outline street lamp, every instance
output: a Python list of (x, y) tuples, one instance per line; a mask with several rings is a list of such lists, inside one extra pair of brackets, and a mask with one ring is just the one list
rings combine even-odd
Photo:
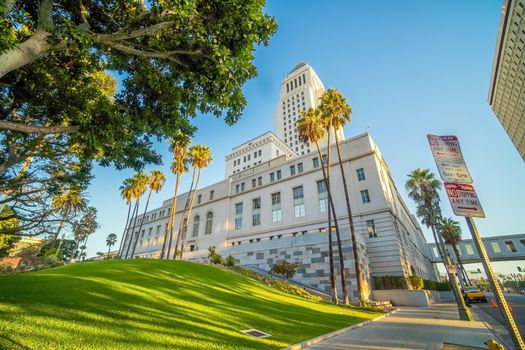
[(436, 231), (439, 243), (441, 249), (442, 259), (446, 269), (448, 277), (456, 298), (460, 320), (473, 321), (472, 315), (466, 305), (454, 274), (453, 274), (449, 268), (451, 264), (449, 256), (436, 219), (435, 212), (440, 216), (439, 197), (437, 194), (430, 199), (421, 197), (416, 201), (423, 209), (430, 219), (430, 223)]

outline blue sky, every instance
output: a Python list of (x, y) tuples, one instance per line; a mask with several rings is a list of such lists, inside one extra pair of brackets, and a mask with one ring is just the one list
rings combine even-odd
[[(224, 157), (233, 147), (274, 127), (274, 111), (279, 97), (281, 80), (299, 61), (307, 62), (314, 68), (326, 87), (335, 87), (345, 94), (353, 109), (353, 122), (345, 128), (346, 137), (369, 131), (386, 159), (398, 188), (409, 207), (414, 208), (404, 189), (406, 174), (418, 167), (429, 167), (437, 173), (426, 139), (426, 134), (457, 135), (487, 217), (477, 221), (481, 234), (486, 236), (519, 233), (525, 233), (525, 206), (522, 200), (525, 196), (525, 165), (486, 101), (502, 1), (484, 0), (460, 1), (330, 1), (268, 0), (267, 12), (275, 17), (280, 27), (268, 46), (257, 48), (255, 62), (259, 75), (245, 85), (244, 90), (248, 103), (242, 119), (232, 127), (211, 116), (200, 116), (193, 121), (199, 128), (193, 142), (208, 144), (214, 153), (214, 162), (203, 174), (202, 187), (224, 178)], [(118, 171), (112, 168), (97, 168), (90, 191), (90, 202), (98, 208), (101, 228), (88, 242), (88, 253), (93, 256), (96, 251), (105, 251), (105, 236), (111, 232), (122, 234), (127, 207), (120, 198), (118, 189), (123, 179), (131, 175), (131, 171)], [(157, 145), (166, 165), (159, 167), (148, 167), (148, 171), (158, 168), (169, 175), (164, 189), (152, 198), (151, 207), (156, 207), (173, 194), (174, 179), (169, 170), (170, 155), (166, 145)], [(452, 216), (449, 204), (442, 193), (444, 215)], [(469, 236), (463, 218), (455, 218), (462, 223), (465, 238)], [(188, 175), (183, 182), (183, 188), (188, 188), (190, 179)]]

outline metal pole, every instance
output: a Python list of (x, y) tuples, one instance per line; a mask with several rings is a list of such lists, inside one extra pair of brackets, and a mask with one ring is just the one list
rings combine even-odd
[(440, 245), (443, 252), (443, 257), (445, 260), (446, 269), (451, 285), (456, 296), (458, 307), (459, 316), (460, 320), (469, 321), (474, 321), (470, 311), (467, 307), (455, 276), (454, 274), (450, 272), (448, 266), (451, 265), (450, 258), (446, 248), (445, 244), (438, 227), (433, 214), (431, 212), (432, 223), (435, 227)]
[(508, 330), (513, 340), (516, 350), (525, 350), (525, 345), (517, 328), (503, 293), (497, 280), (497, 278), (493, 270), (483, 243), (472, 218), (470, 217), (465, 217), (468, 226), (471, 233), (483, 266), (492, 289), (499, 309), (505, 321), (507, 330)]

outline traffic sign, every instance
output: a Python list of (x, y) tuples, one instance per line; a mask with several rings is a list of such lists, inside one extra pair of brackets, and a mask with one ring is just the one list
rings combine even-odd
[(458, 140), (456, 136), (445, 136), (427, 135), (428, 140), (437, 166), (442, 180), (446, 182), (465, 183), (471, 183), (473, 182), (463, 157)]
[(484, 218), (485, 216), (479, 200), (473, 186), (468, 184), (461, 184), (444, 182), (444, 185), (452, 207), (454, 214), (459, 216)]

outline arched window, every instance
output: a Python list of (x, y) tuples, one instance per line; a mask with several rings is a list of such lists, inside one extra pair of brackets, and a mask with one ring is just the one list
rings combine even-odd
[(198, 215), (196, 215), (194, 219), (193, 229), (192, 233), (192, 237), (197, 237), (199, 232), (200, 216)]
[(213, 213), (210, 211), (209, 211), (206, 216), (206, 221), (205, 234), (207, 235), (211, 234), (212, 230), (213, 220)]

